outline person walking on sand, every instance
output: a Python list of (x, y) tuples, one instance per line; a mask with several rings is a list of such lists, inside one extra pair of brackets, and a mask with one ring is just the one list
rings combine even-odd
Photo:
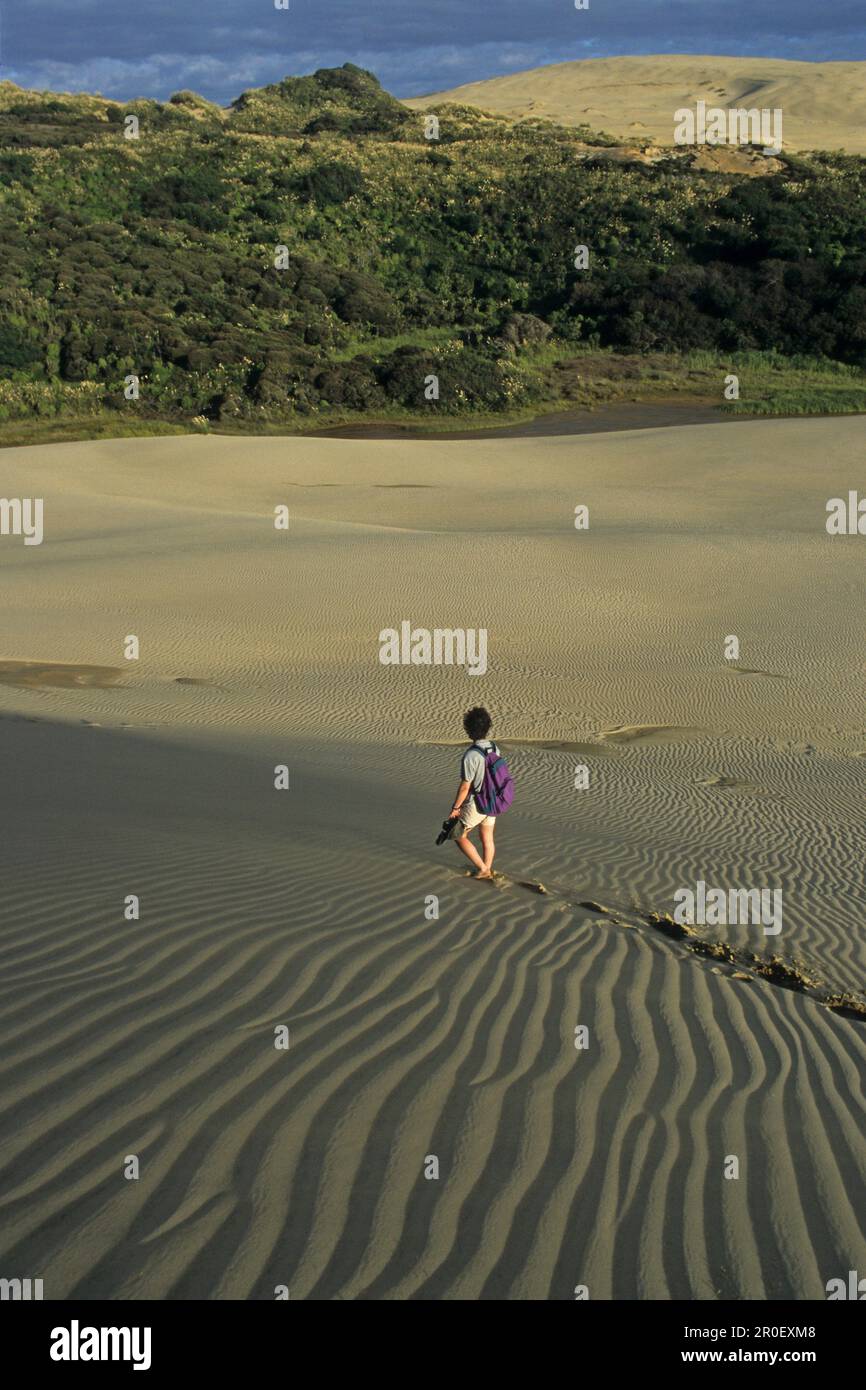
[[(461, 780), (449, 817), (459, 817), (454, 833), (454, 842), (475, 868), (475, 878), (493, 879), (492, 867), (495, 854), (494, 836), (497, 811), (507, 809), (513, 797), (513, 783), (509, 772), (496, 744), (487, 737), (492, 723), (489, 713), (482, 707), (473, 707), (464, 716), (463, 727), (472, 744), (462, 755), (460, 772)], [(479, 830), (483, 855), (479, 854), (468, 837), (477, 826)]]

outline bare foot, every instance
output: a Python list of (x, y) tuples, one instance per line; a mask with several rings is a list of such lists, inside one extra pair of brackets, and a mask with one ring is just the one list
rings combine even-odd
[(491, 869), (484, 869), (478, 871), (474, 876), (479, 879), (493, 879), (493, 874)]

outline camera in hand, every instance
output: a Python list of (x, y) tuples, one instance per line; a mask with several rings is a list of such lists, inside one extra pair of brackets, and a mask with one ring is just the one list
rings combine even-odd
[(441, 830), (436, 840), (436, 845), (440, 845), (446, 840), (451, 838), (455, 827), (459, 820), (459, 816), (453, 816), (443, 822)]

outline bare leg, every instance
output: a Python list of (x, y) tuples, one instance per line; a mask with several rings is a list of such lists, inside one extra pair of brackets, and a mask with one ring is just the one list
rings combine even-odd
[(485, 868), (484, 863), (469, 838), (468, 833), (466, 833), (454, 841), (457, 846), (476, 868), (479, 873), (485, 873)]
[(495, 854), (494, 835), (495, 823), (491, 824), (482, 822), (480, 826), (480, 835), (482, 844), (483, 856), (483, 865), (485, 872), (492, 873), (492, 866)]

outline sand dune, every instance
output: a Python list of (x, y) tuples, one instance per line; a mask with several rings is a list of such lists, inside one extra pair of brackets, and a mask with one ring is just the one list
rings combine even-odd
[[(595, 1298), (823, 1298), (826, 1280), (864, 1266), (866, 1026), (820, 1001), (865, 989), (861, 538), (826, 536), (824, 503), (862, 476), (862, 423), (842, 418), (469, 443), (203, 438), (100, 442), (4, 451), (4, 492), (45, 498), (45, 542), (37, 549), (3, 537), (4, 661), (42, 677), (0, 684), (4, 889), (0, 936), (0, 1266), (44, 1278), (46, 1298), (270, 1298), (285, 1283), (294, 1298), (572, 1298), (579, 1283)], [(432, 844), (455, 787), (460, 713), (477, 699), (493, 707), (520, 794), (499, 832), (501, 878), (488, 885), (467, 881), (453, 846)], [(647, 920), (695, 880), (784, 889), (785, 927), (773, 938), (749, 924), (698, 930), (731, 946), (734, 962), (699, 956)], [(488, 628), (489, 671), (380, 665), (378, 633), (400, 623)], [(740, 968), (753, 952), (795, 963), (821, 987), (806, 994)], [(67, 669), (122, 672), (117, 682), (45, 679)], [(721, 653), (736, 632), (747, 672), (734, 679)], [(590, 767), (590, 791), (574, 790), (575, 763)], [(577, 503), (590, 505), (590, 531), (572, 526)], [(123, 919), (126, 895), (140, 896), (140, 921)], [(123, 659), (126, 635), (140, 637), (140, 661)], [(275, 765), (290, 768), (290, 791), (274, 790)], [(286, 502), (291, 526), (274, 530), (273, 507)], [(729, 1154), (740, 1157), (740, 1179), (722, 1178)], [(290, 1028), (288, 1051), (273, 1047), (276, 1026)], [(122, 1176), (130, 1154), (142, 1163), (137, 1182)], [(576, 1026), (589, 1028), (589, 1048), (574, 1049)]]
[(588, 125), (617, 136), (645, 139), (664, 145), (673, 144), (674, 112), (704, 99), (708, 106), (782, 108), (785, 149), (842, 149), (852, 153), (866, 153), (866, 63), (860, 61), (815, 63), (766, 58), (683, 55), (653, 55), (582, 60), (556, 64), (481, 81), (409, 100), (407, 106), (422, 109), (448, 100), (516, 118), (545, 118), (567, 126)]

